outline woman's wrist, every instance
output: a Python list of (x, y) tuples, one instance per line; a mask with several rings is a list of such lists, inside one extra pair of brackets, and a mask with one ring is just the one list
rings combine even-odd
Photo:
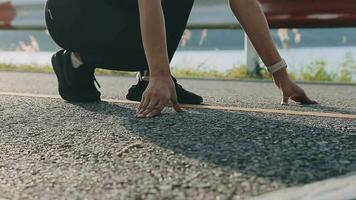
[(277, 85), (277, 86), (281, 87), (285, 84), (290, 82), (291, 80), (289, 76), (286, 68), (285, 68), (283, 69), (282, 69), (273, 74), (273, 77), (274, 81)]
[(281, 69), (273, 74), (273, 77), (288, 77), (288, 73), (286, 68), (282, 68), (284, 69)]
[(169, 67), (166, 68), (168, 69), (160, 69), (150, 70), (150, 78), (162, 78), (171, 77), (171, 73)]

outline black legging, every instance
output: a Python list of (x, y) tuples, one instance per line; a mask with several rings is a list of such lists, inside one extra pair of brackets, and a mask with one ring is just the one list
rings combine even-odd
[[(142, 71), (148, 69), (148, 65), (146, 59), (141, 37), (139, 13), (137, 0), (48, 0), (46, 7), (46, 21), (49, 32), (53, 39), (58, 45), (67, 50), (80, 53), (85, 63), (99, 68), (127, 71)], [(195, 0), (163, 0), (162, 5), (166, 22), (168, 53), (170, 61), (171, 60), (179, 44), (181, 38), (186, 26), (194, 1)]]

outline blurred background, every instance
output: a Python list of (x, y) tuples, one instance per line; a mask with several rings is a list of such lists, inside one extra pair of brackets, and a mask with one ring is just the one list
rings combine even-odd
[[(274, 29), (270, 31), (283, 57), (287, 60), (292, 77), (296, 80), (338, 82), (356, 82), (356, 28), (326, 28), (304, 29), (290, 28), (292, 29)], [(256, 78), (261, 79), (270, 78), (263, 70), (263, 66), (261, 65), (262, 73), (256, 76), (249, 73), (246, 67), (246, 58), (244, 48), (244, 32), (239, 29), (230, 30), (198, 29), (186, 29), (178, 51), (171, 65), (176, 76), (192, 78), (247, 79)], [(50, 60), (51, 54), (59, 49), (53, 42), (46, 31), (42, 30), (33, 31), (29, 30), (24, 31), (18, 30), (0, 30), (0, 69), (12, 71), (18, 70), (51, 71)], [(190, 23), (221, 22), (235, 23), (235, 19), (232, 14), (226, 1), (216, 0), (197, 0), (190, 19)]]

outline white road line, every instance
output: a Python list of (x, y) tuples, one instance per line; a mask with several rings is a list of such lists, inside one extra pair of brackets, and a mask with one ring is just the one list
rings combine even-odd
[(336, 178), (329, 179), (322, 181), (313, 183), (298, 187), (293, 187), (278, 191), (265, 194), (251, 199), (252, 200), (356, 200), (356, 174), (350, 175)]
[[(278, 114), (292, 115), (307, 116), (322, 117), (343, 119), (356, 120), (356, 115), (348, 114), (335, 113), (325, 112), (309, 112), (303, 111), (287, 110), (269, 109), (253, 108), (233, 107), (229, 107), (209, 105), (180, 105), (184, 108), (189, 109), (199, 109), (218, 110), (225, 111), (248, 112), (265, 113)], [(0, 92), (0, 95), (8, 96), (29, 97), (38, 98), (42, 98), (61, 99), (60, 96), (56, 95), (35, 94), (25, 93), (1, 92)], [(126, 100), (106, 99), (102, 100), (113, 103), (134, 104), (139, 104), (136, 102)]]

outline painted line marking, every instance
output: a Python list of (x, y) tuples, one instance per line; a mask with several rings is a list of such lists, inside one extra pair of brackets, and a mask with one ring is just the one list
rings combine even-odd
[[(276, 114), (295, 115), (302, 116), (306, 116), (321, 117), (332, 118), (345, 119), (356, 120), (356, 115), (348, 114), (335, 113), (323, 112), (311, 112), (301, 111), (287, 110), (269, 109), (253, 108), (233, 107), (229, 107), (209, 105), (180, 105), (186, 109), (199, 109), (216, 110), (225, 111), (248, 112), (265, 113)], [(34, 94), (26, 93), (1, 92), (0, 91), (0, 95), (7, 96), (29, 97), (38, 98), (42, 98), (61, 99), (61, 97), (57, 95)], [(139, 102), (135, 102), (126, 100), (104, 99), (101, 100), (112, 103), (133, 104), (139, 104)]]
[(252, 200), (337, 200), (349, 200), (356, 199), (356, 174), (350, 174), (350, 175), (334, 178), (329, 179), (322, 181), (312, 183), (297, 187), (293, 187), (265, 194), (251, 199)]

